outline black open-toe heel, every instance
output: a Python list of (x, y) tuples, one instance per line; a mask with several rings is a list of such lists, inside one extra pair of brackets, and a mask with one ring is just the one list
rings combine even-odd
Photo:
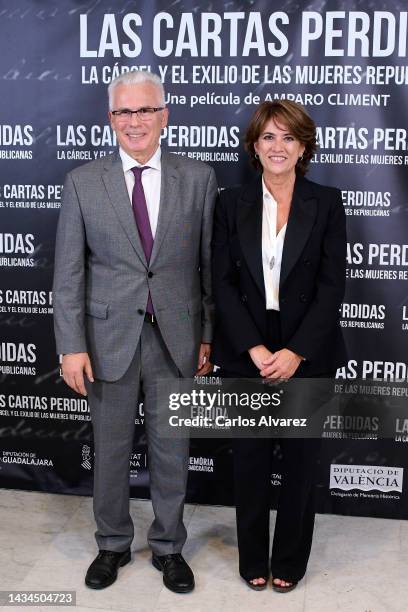
[[(243, 579), (249, 588), (256, 591), (261, 591), (266, 589), (268, 580), (268, 577), (263, 576), (259, 576), (248, 580), (244, 578)], [(253, 584), (251, 581), (257, 578), (261, 578), (265, 580), (264, 584)]]
[[(272, 583), (272, 587), (274, 591), (281, 593), (286, 593), (295, 589), (298, 583), (297, 581), (285, 580), (286, 581), (284, 582), (289, 582), (291, 583), (287, 586), (283, 586), (275, 584), (273, 578)], [(285, 579), (282, 579), (280, 580), (284, 580)]]

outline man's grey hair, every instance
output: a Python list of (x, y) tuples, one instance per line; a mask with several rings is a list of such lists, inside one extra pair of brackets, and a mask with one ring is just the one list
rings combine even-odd
[(145, 83), (151, 83), (157, 88), (160, 98), (160, 104), (165, 106), (165, 91), (161, 80), (159, 76), (149, 71), (131, 71), (120, 75), (111, 81), (108, 87), (109, 106), (109, 110), (112, 110), (113, 90), (119, 85), (129, 85)]

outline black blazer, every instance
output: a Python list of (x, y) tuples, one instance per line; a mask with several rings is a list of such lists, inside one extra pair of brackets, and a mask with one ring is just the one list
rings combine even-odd
[[(345, 291), (346, 245), (346, 222), (340, 191), (334, 188), (323, 186), (298, 176), (295, 183), (294, 193), (285, 236), (282, 258), (279, 296), (282, 345), (307, 359), (298, 368), (296, 375), (309, 376), (333, 372), (346, 361), (345, 347), (339, 323), (339, 310)], [(258, 344), (266, 344), (267, 330), (266, 303), (262, 262), (262, 180), (260, 175), (255, 181), (241, 188), (228, 189), (221, 191), (215, 210), (213, 241), (213, 291), (216, 315), (216, 325), (211, 358), (212, 362), (230, 371), (247, 376), (257, 372), (247, 351)]]

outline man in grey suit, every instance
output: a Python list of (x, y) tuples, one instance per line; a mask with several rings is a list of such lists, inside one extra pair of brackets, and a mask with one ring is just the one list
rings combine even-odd
[(94, 513), (97, 526), (96, 538), (100, 553), (89, 567), (85, 581), (90, 588), (106, 588), (116, 580), (118, 568), (129, 562), (133, 525), (129, 512), (129, 473), (136, 412), (139, 400), (144, 401), (151, 497), (155, 517), (148, 534), (153, 566), (162, 571), (165, 585), (175, 592), (188, 592), (194, 588), (194, 575), (180, 553), (186, 538), (183, 514), (188, 468), (189, 440), (159, 438), (158, 425), (166, 407), (156, 404), (155, 384), (158, 379), (185, 377), (207, 373), (211, 366), (209, 362), (213, 312), (210, 271), (210, 248), (213, 210), (217, 189), (214, 171), (205, 164), (160, 150), (160, 135), (168, 120), (163, 87), (158, 76), (148, 72), (131, 72), (116, 78), (109, 86), (109, 117), (119, 145), (118, 152), (75, 169), (67, 175), (57, 234), (54, 285), (54, 316), (57, 350), (62, 356), (62, 373), (67, 384), (77, 392), (88, 396), (93, 426), (95, 450), (94, 488)]

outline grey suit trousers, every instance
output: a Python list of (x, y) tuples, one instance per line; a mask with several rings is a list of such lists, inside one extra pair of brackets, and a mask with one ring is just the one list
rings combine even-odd
[(189, 439), (166, 439), (158, 436), (158, 419), (166, 417), (165, 408), (156, 404), (156, 382), (161, 379), (178, 378), (180, 373), (169, 354), (157, 325), (145, 322), (134, 356), (128, 369), (122, 378), (114, 382), (98, 380), (87, 384), (88, 397), (93, 425), (95, 450), (94, 489), (94, 513), (97, 529), (95, 535), (99, 550), (125, 551), (131, 544), (135, 532), (129, 510), (129, 483), (130, 459), (134, 435), (134, 426), (139, 400), (144, 402), (145, 423), (147, 439), (151, 498), (155, 517), (148, 533), (148, 542), (153, 554), (162, 555), (180, 552), (186, 540), (186, 531), (183, 521), (183, 512), (188, 471)]

